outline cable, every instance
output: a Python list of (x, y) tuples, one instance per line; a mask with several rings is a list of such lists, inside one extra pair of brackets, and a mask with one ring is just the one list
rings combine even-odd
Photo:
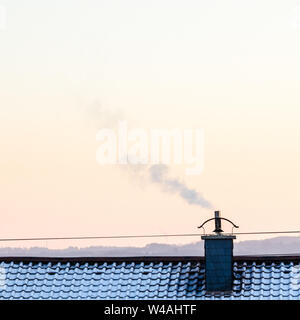
[(242, 233), (244, 232), (238, 233), (240, 232), (233, 233), (233, 235), (251, 235), (268, 234), (287, 234), (296, 233), (300, 233), (300, 231), (298, 230), (296, 231), (270, 231), (254, 232), (246, 232)]
[(35, 241), (62, 240), (78, 240), (99, 239), (116, 239), (137, 238), (145, 238), (166, 237), (172, 237), (197, 236), (201, 236), (201, 234), (157, 234), (155, 235), (129, 235), (109, 236), (100, 236), (80, 237), (59, 237), (39, 238), (18, 238), (0, 239), (0, 241), (4, 241), (2, 242), (9, 241)]
[[(0, 238), (0, 242), (19, 241), (37, 241), (60, 240), (80, 240), (103, 239), (119, 239), (142, 238), (149, 238), (172, 237), (199, 237), (205, 234), (198, 234), (192, 233), (194, 234), (165, 234), (143, 235), (129, 235), (107, 236), (98, 236), (66, 237), (58, 237), (24, 238)], [(295, 231), (271, 231), (249, 232), (244, 232), (228, 233), (228, 235), (249, 235), (272, 234), (293, 234), (300, 233), (300, 229)]]

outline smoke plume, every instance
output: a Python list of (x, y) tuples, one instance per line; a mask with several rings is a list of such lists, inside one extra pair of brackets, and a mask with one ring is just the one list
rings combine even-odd
[(157, 165), (154, 165), (149, 168), (150, 180), (154, 183), (160, 184), (163, 190), (167, 192), (177, 194), (187, 202), (193, 205), (198, 205), (204, 208), (211, 209), (212, 207), (211, 203), (207, 201), (204, 197), (195, 190), (189, 188), (182, 182), (175, 178), (168, 177), (168, 166), (161, 164)]
[[(135, 164), (137, 165), (130, 164), (125, 165), (120, 165), (120, 167), (126, 169), (127, 173), (131, 174), (132, 178), (141, 180), (144, 185), (145, 179), (153, 183), (160, 185), (163, 191), (179, 195), (183, 199), (188, 203), (192, 205), (197, 205), (207, 209), (212, 209), (213, 207), (210, 202), (205, 199), (202, 195), (195, 190), (187, 187), (185, 183), (176, 178), (172, 178), (168, 176), (169, 169), (167, 165), (161, 164), (149, 166), (150, 165)], [(114, 127), (123, 117), (123, 112), (120, 111), (114, 112), (103, 108), (100, 103), (96, 102), (89, 108), (89, 115), (95, 120), (97, 120), (97, 127)]]

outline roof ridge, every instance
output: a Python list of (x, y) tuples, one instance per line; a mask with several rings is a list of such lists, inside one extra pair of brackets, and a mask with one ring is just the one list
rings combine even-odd
[[(4, 256), (0, 257), (0, 261), (15, 262), (63, 262), (61, 263), (70, 262), (175, 262), (204, 261), (206, 257), (202, 256), (144, 256), (104, 257), (50, 257), (28, 256)], [(300, 261), (300, 255), (240, 255), (232, 257), (234, 261), (262, 261), (266, 262), (271, 261)]]

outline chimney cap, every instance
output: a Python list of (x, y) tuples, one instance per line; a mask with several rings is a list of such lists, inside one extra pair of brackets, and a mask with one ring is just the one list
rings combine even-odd
[(204, 240), (223, 240), (232, 239), (236, 239), (236, 236), (234, 235), (221, 235), (223, 234), (217, 235), (212, 234), (210, 235), (205, 235), (201, 236), (201, 239)]
[[(232, 224), (233, 228), (239, 228), (239, 226), (235, 225), (233, 222), (226, 218), (221, 217), (220, 215), (220, 211), (216, 211), (214, 212), (215, 216), (214, 218), (211, 218), (207, 220), (200, 226), (197, 228), (203, 228), (205, 233), (204, 225), (210, 221), (215, 220), (215, 230), (213, 231), (215, 234), (210, 236), (217, 237), (225, 237), (221, 234), (223, 231), (221, 225), (221, 220), (225, 220)], [(205, 237), (207, 237), (206, 235)], [(226, 237), (228, 237), (227, 235)], [(235, 236), (234, 237), (235, 239)]]

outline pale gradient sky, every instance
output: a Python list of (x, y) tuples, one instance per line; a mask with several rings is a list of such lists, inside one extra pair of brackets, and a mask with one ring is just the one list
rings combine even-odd
[[(117, 166), (101, 167), (96, 162), (96, 150), (98, 146), (95, 136), (101, 122), (90, 109), (97, 103), (110, 112), (118, 113), (134, 127), (151, 128), (205, 128), (205, 170), (201, 176), (185, 176), (183, 168), (173, 167), (172, 173), (200, 192), (229, 218), (241, 226), (239, 231), (280, 230), (300, 229), (300, 202), (299, 198), (300, 164), (300, 58), (300, 0), (280, 1), (256, 0), (252, 1), (140, 0), (58, 0), (47, 1), (29, 0), (0, 0), (0, 4), (6, 7), (7, 25), (5, 30), (0, 30), (0, 143), (1, 147), (0, 168), (0, 210), (1, 214), (0, 237), (77, 236), (166, 233), (193, 233), (201, 222), (212, 215), (211, 211), (187, 204), (179, 197), (162, 192), (156, 185), (142, 184)], [(154, 240), (59, 242), (56, 246), (83, 245), (141, 245)], [(184, 243), (199, 239), (158, 239), (157, 242)], [(36, 243), (40, 245), (54, 245), (49, 243)], [(254, 238), (242, 236), (240, 240)], [(33, 245), (11, 243), (9, 245)]]

